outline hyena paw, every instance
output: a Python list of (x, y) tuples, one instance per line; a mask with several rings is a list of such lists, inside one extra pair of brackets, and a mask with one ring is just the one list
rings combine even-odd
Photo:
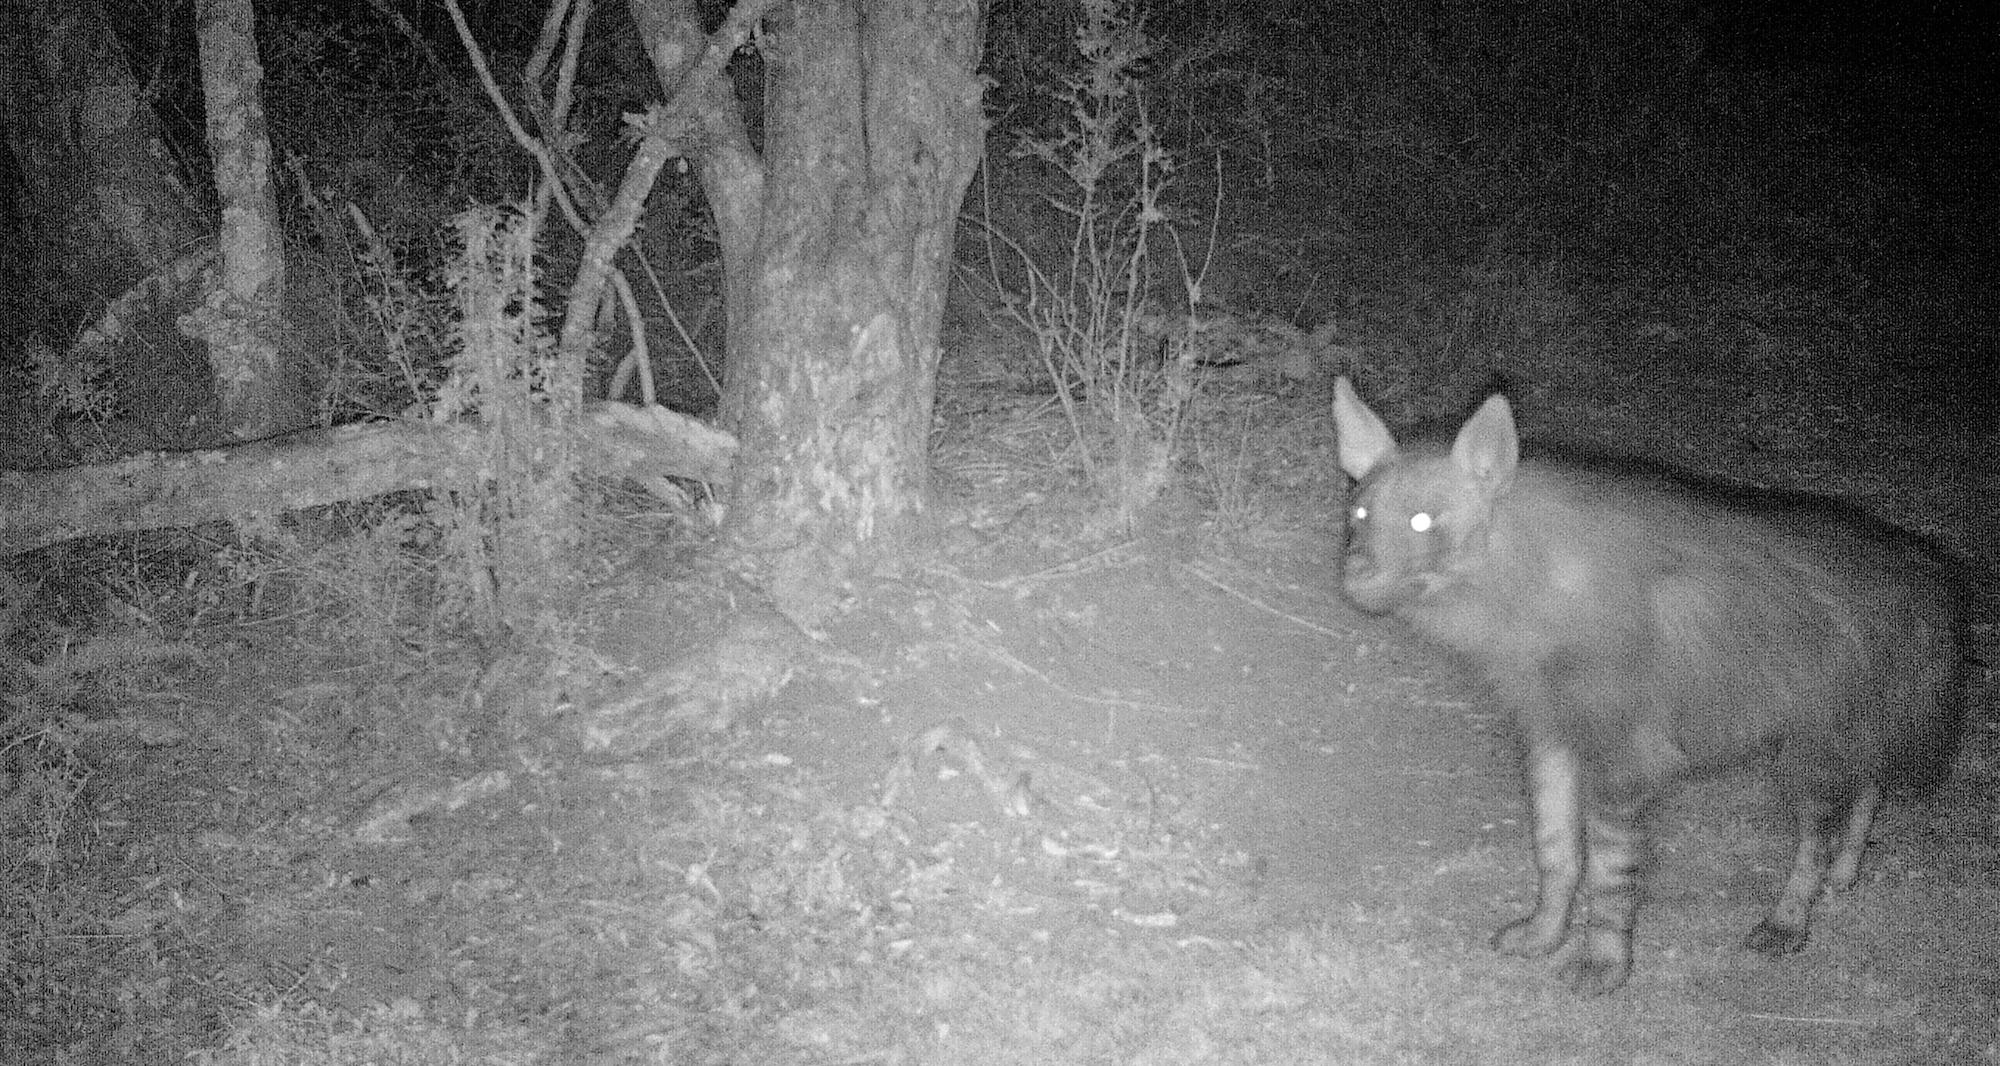
[(1631, 960), (1628, 953), (1614, 951), (1607, 953), (1585, 950), (1578, 951), (1558, 968), (1558, 977), (1579, 995), (1594, 996), (1612, 993), (1624, 984), (1631, 970)]
[(1745, 948), (1762, 954), (1774, 956), (1797, 952), (1805, 946), (1808, 934), (1806, 927), (1777, 924), (1767, 919), (1758, 924), (1747, 936), (1743, 942)]
[(1523, 957), (1540, 957), (1550, 954), (1565, 941), (1567, 930), (1560, 924), (1539, 922), (1532, 916), (1508, 924), (1498, 929), (1492, 938), (1492, 946), (1502, 953)]

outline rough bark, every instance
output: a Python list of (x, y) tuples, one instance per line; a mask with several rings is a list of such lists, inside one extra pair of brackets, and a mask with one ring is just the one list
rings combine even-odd
[[(302, 508), (449, 483), (487, 455), (486, 430), (478, 426), (389, 423), (306, 431), (229, 449), (143, 454), (100, 465), (31, 471), (0, 471), (0, 558), (81, 536), (184, 526)], [(589, 470), (603, 476), (627, 476), (642, 481), (671, 476), (713, 482), (726, 482), (736, 442), (704, 424), (660, 409), (605, 403), (590, 408), (582, 428)]]
[(24, 61), (6, 63), (4, 110), (32, 237), (26, 250), (38, 257), (38, 273), (59, 308), (78, 295), (112, 297), (168, 264), (207, 235), (207, 229), (163, 140), (156, 116), (97, 0), (26, 0), (9, 18), (9, 57)]
[(284, 288), (284, 254), (271, 165), (271, 150), (260, 95), (262, 80), (250, 0), (197, 0), (196, 29), (202, 73), (207, 134), (221, 214), (219, 240), (221, 269), (218, 281), (199, 306), (181, 318), (182, 329), (205, 342), (225, 429), (239, 440), (257, 440), (307, 424), (310, 413), (297, 368), (282, 347), (281, 307)]
[(39, 260), (30, 275), (47, 287), (45, 334), (70, 336), (91, 319), (69, 358), (109, 364), (122, 405), (159, 440), (177, 443), (263, 436), (301, 425), (309, 412), (297, 375), (279, 349), (277, 314), (282, 287), (282, 258), (263, 122), (249, 0), (203, 0), (198, 15), (215, 183), (223, 208), (219, 250), (212, 222), (179, 180), (180, 166), (166, 146), (147, 89), (139, 83), (100, 3), (30, 0), (13, 10), (11, 53), (29, 62), (4, 63), (8, 129), (34, 234), (26, 245)]
[[(96, 318), (97, 326), (78, 339), (71, 358), (100, 365), (145, 434), (161, 440), (185, 440), (189, 424), (209, 412), (213, 394), (202, 360), (176, 328), (173, 310), (184, 298), (158, 282), (184, 285), (200, 274), (184, 257), (207, 255), (210, 226), (180, 178), (180, 167), (164, 140), (148, 91), (138, 81), (97, 0), (27, 0), (6, 7), (5, 53), (0, 55), (0, 109), (19, 181), (24, 231), (15, 251), (32, 261), (23, 274), (34, 290), (27, 304), (40, 312), (30, 326), (49, 338), (74, 337), (80, 326)], [(121, 296), (144, 288), (147, 298), (121, 302)]]
[(899, 560), (921, 533), (929, 484), (928, 441), (953, 224), (982, 146), (981, 84), (976, 74), (983, 12), (978, 0), (796, 0), (771, 7), (758, 43), (766, 66), (765, 135), (761, 159), (752, 152), (725, 82), (688, 60), (693, 6), (683, 0), (631, 0), (669, 98), (663, 120), (700, 168), (723, 247), (729, 327), (722, 421), (741, 441), (725, 531), (734, 543), (769, 561), (771, 592), (794, 619), (811, 625), (832, 607), (844, 577)]

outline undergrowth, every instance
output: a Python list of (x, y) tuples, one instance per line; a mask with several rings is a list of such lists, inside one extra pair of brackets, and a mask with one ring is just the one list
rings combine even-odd
[[(436, 470), (429, 490), (186, 531), (80, 541), (43, 551), (49, 570), (34, 584), (9, 576), (0, 590), (0, 945), (0, 1001), (21, 1026), (0, 1037), (0, 1054), (77, 1055), (110, 1032), (119, 1057), (201, 1045), (209, 1035), (185, 1028), (245, 986), (241, 975), (190, 982), (231, 933), (206, 906), (178, 914), (155, 899), (201, 867), (235, 861), (228, 847), (102, 846), (210, 785), (145, 784), (179, 758), (209, 760), (225, 781), (243, 766), (278, 783), (281, 794), (255, 797), (251, 806), (344, 802), (369, 779), (402, 780), (478, 763), (482, 737), (538, 704), (542, 678), (563, 654), (592, 510), (583, 494), (573, 428), (580, 400), (557, 385), (535, 271), (536, 231), (525, 214), (479, 211), (462, 216), (458, 255), (445, 277), (453, 310), (436, 339), (423, 326), (400, 336), (399, 385), (421, 395), (429, 386), (416, 352), (439, 339), (451, 353), (426, 417), (439, 426), (475, 417), (487, 428), (481, 447)], [(371, 1047), (395, 1046), (423, 1061), (445, 1061), (401, 1003), (341, 1025), (283, 995), (293, 1010), (259, 1014), (251, 1029), (314, 1034), (310, 1055), (296, 1042), (224, 1061), (363, 1061)], [(188, 692), (202, 669), (244, 669), (292, 689), (283, 708), (207, 709)], [(378, 258), (381, 324), (387, 332), (419, 321), (396, 310), (428, 308), (434, 299)], [(357, 682), (287, 680), (289, 671), (343, 673), (364, 662), (371, 672)], [(127, 868), (153, 854), (172, 871), (133, 886)], [(239, 647), (292, 649), (280, 662), (249, 663), (237, 657)]]
[[(1131, 4), (1108, 0), (1086, 0), (1074, 43), (1084, 66), (1049, 93), (1064, 115), (1057, 130), (1019, 132), (1014, 154), (1042, 162), (1066, 184), (1048, 202), (1069, 225), (1066, 250), (1046, 257), (999, 229), (987, 211), (988, 263), (995, 289), (1012, 293), (1003, 303), (1006, 313), (1030, 335), (1069, 427), (1080, 464), (1090, 481), (1110, 499), (1112, 528), (1129, 529), (1141, 511), (1165, 492), (1171, 481), (1186, 413), (1199, 385), (1198, 315), (1208, 258), (1191, 261), (1165, 200), (1178, 165), (1149, 117), (1141, 74), (1154, 48)], [(1016, 293), (1002, 278), (1019, 279)]]

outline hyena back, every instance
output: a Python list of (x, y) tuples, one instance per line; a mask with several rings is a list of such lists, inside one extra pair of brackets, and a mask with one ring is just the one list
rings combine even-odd
[(1629, 975), (1647, 806), (1688, 778), (1750, 764), (1768, 768), (1797, 821), (1798, 851), (1779, 900), (1746, 939), (1746, 947), (1771, 955), (1797, 951), (1806, 941), (1810, 908), (1823, 887), (1849, 888), (1885, 789), (1932, 787), (1950, 774), (1959, 732), (1963, 617), (1946, 559), (1917, 539), (1832, 502), (1712, 489), (1633, 469), (1522, 460), (1510, 406), (1499, 394), (1488, 399), (1447, 446), (1404, 451), (1343, 377), (1335, 399), (1340, 464), (1358, 483), (1350, 510), (1342, 577), (1344, 596), (1364, 611), (1392, 616), (1459, 655), (1513, 714), (1524, 739), (1540, 894), (1532, 914), (1497, 931), (1493, 943), (1505, 953), (1541, 957), (1569, 943), (1560, 974), (1581, 993), (1612, 992)]

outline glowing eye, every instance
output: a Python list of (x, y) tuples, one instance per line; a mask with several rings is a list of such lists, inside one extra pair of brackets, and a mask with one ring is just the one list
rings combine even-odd
[(1415, 532), (1422, 533), (1426, 532), (1433, 527), (1435, 523), (1432, 514), (1419, 512), (1411, 515), (1409, 522), (1410, 528)]
[(1351, 516), (1352, 520), (1356, 522), (1361, 522), (1367, 520), (1368, 516), (1368, 509), (1362, 505), (1357, 505), (1352, 509)]

